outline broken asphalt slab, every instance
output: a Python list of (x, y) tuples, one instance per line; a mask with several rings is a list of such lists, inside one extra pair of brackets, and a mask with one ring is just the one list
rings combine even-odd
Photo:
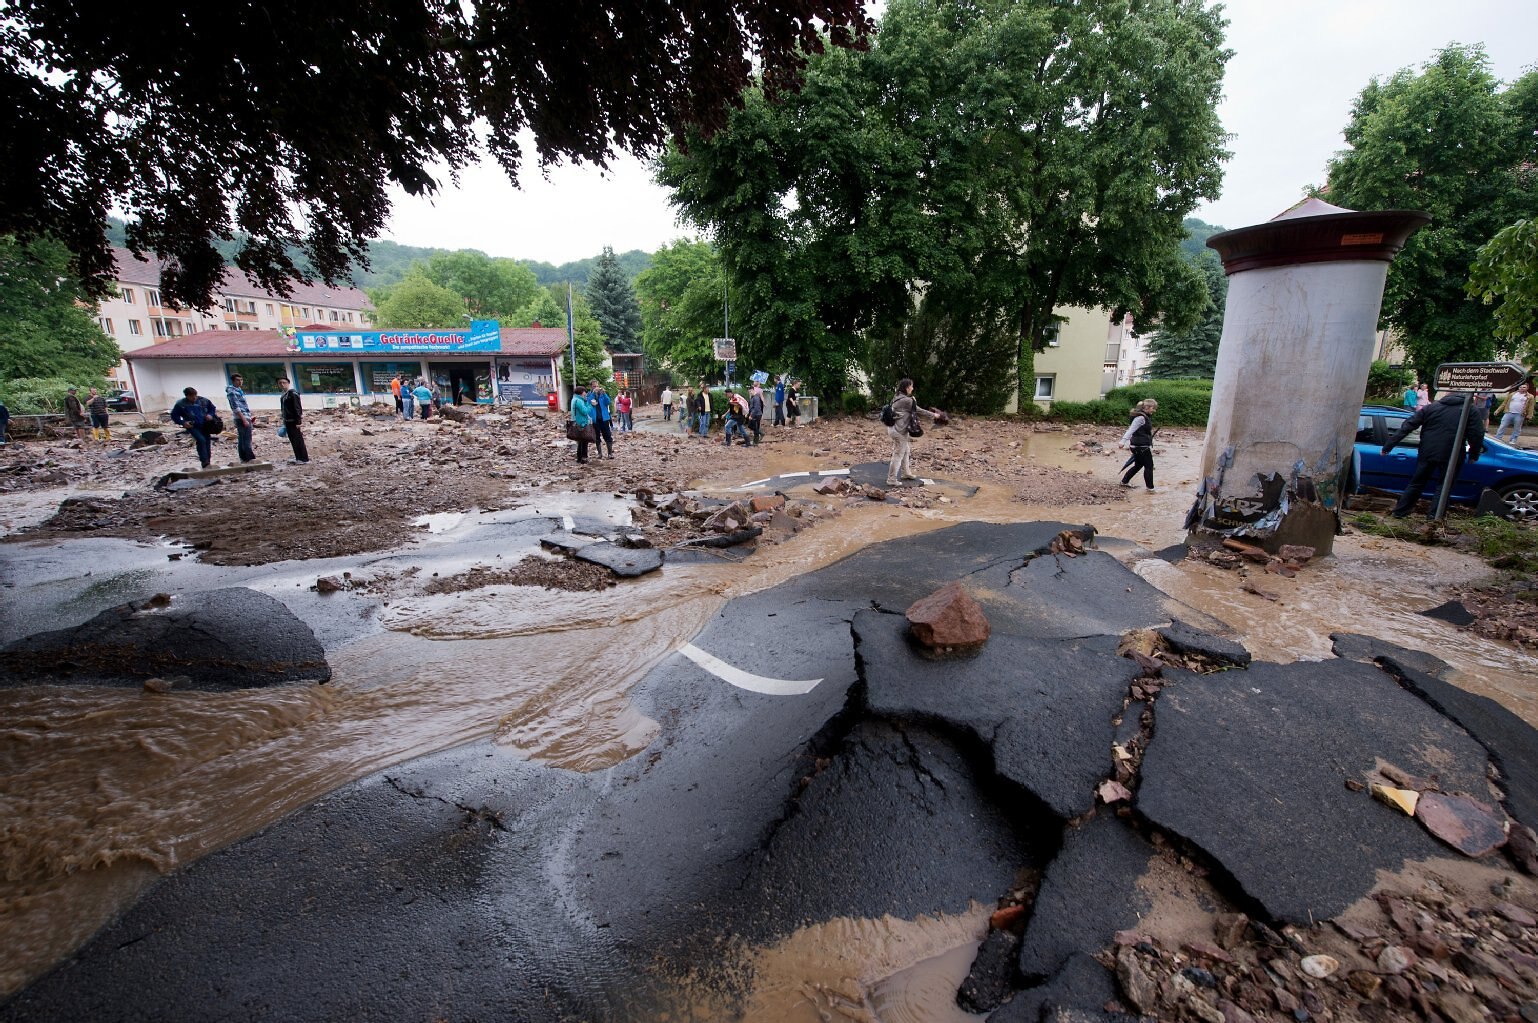
[(0, 658), (0, 686), (55, 685), (138, 686), (151, 677), (186, 677), (179, 689), (226, 690), (328, 680), (331, 674), (323, 649), (312, 630), (277, 599), (247, 587), (230, 587), (128, 603), (104, 610), (81, 625), (22, 637), (5, 647)]
[(1463, 730), (1371, 665), (1341, 660), (1287, 665), (1253, 663), (1245, 670), (1186, 677), (1163, 691), (1154, 707), (1155, 726), (1143, 762), (1135, 807), (1148, 821), (1204, 851), (1270, 919), (1305, 925), (1336, 916), (1373, 887), (1379, 871), (1399, 871), (1407, 862), (1449, 855), (1417, 822), (1346, 786), (1346, 781), (1368, 784), (1381, 760), (1415, 776), (1435, 777), (1443, 790), (1481, 796), (1486, 790), (1486, 751)]

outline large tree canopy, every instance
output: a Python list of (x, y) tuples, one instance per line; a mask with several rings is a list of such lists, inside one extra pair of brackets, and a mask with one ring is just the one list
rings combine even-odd
[[(715, 361), (711, 338), (720, 336), (724, 326), (724, 272), (714, 248), (707, 242), (679, 239), (654, 254), (652, 266), (640, 274), (635, 283), (641, 311), (643, 349), (649, 361), (666, 368), (682, 380), (715, 379), (723, 365)], [(743, 364), (757, 368), (769, 368), (747, 360)]]
[(1482, 47), (1451, 45), (1418, 72), (1404, 68), (1384, 82), (1373, 79), (1357, 98), (1345, 135), (1350, 146), (1329, 165), (1329, 201), (1358, 210), (1407, 209), (1429, 212), (1433, 221), (1412, 237), (1390, 267), (1381, 320), (1399, 332), (1419, 377), (1429, 379), (1441, 361), (1482, 361), (1494, 354), (1496, 328), (1490, 308), (1464, 291), (1477, 251), (1503, 227), (1538, 213), (1538, 189), (1533, 178), (1534, 133), (1538, 128), (1538, 72), (1531, 72), (1505, 92), (1491, 73)]
[(772, 87), (793, 85), (805, 57), (832, 42), (860, 45), (869, 24), (858, 0), (626, 0), (569, 0), (552, 6), (507, 0), (305, 3), (298, 0), (232, 0), (150, 12), (135, 6), (12, 0), (0, 20), (0, 104), (9, 114), (0, 171), (0, 233), (56, 236), (77, 254), (80, 275), (95, 294), (104, 294), (114, 271), (103, 228), (114, 207), (128, 214), (130, 249), (164, 256), (163, 298), (205, 308), (224, 271), (212, 239), (249, 234), (234, 261), (270, 290), (301, 274), (288, 250), (298, 244), (316, 274), (335, 284), (355, 261), (366, 265), (365, 240), (383, 229), (389, 209), (388, 184), (414, 195), (435, 191), (442, 166), (452, 175), (476, 157), (477, 138), (515, 181), (525, 162), (523, 132), (531, 133), (540, 165), (569, 160), (602, 164), (619, 150), (647, 156), (689, 125), (717, 128), (758, 66)]
[(454, 291), (431, 280), (421, 268), (415, 268), (404, 280), (376, 294), (373, 321), (379, 328), (396, 329), (459, 328), (465, 325), (464, 299)]
[(1179, 255), (1183, 218), (1201, 199), (1217, 197), (1224, 134), (1215, 112), (1226, 58), (1220, 14), (1197, 0), (1083, 0), (1054, 4), (1023, 4), (1005, 0), (892, 0), (870, 53), (832, 50), (812, 59), (804, 89), (779, 105), (751, 95), (722, 132), (666, 156), (661, 176), (685, 216), (712, 231), (733, 283), (742, 290), (741, 316), (748, 345), (786, 351), (819, 390), (837, 390), (850, 360), (868, 343), (886, 347), (864, 361), (884, 372), (904, 361), (927, 397), (960, 408), (997, 408), (1008, 395), (1011, 373), (998, 367), (1020, 360), (1027, 389), (1029, 366), (1060, 306), (1102, 307), (1180, 326), (1197, 317), (1206, 297), (1199, 273)]
[(1501, 230), (1480, 250), (1473, 266), (1468, 287), (1469, 293), (1488, 304), (1500, 300), (1494, 311), (1496, 328), (1503, 354), (1518, 356), (1530, 365), (1538, 362), (1538, 220), (1522, 220)]
[(40, 238), (24, 245), (12, 237), (0, 236), (0, 380), (28, 377), (60, 377), (79, 382), (100, 379), (121, 359), (117, 343), (103, 332), (83, 299), (85, 290), (70, 271), (70, 253), (58, 242)]

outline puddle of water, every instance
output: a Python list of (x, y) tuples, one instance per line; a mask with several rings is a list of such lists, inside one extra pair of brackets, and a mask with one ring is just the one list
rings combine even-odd
[(466, 517), (466, 513), (460, 512), (442, 512), (422, 515), (411, 520), (411, 525), (421, 528), (426, 528), (430, 534), (439, 534), (447, 532), (458, 526)]
[[(956, 991), (968, 971), (986, 930), (991, 909), (974, 905), (966, 913), (905, 920), (888, 916), (878, 919), (841, 918), (801, 929), (772, 947), (754, 951), (747, 956), (753, 986), (746, 1009), (737, 1018), (744, 1023), (819, 1023), (836, 1020), (858, 1023), (964, 1023), (978, 1019), (955, 1004)], [(706, 1012), (697, 1018), (726, 1018)]]

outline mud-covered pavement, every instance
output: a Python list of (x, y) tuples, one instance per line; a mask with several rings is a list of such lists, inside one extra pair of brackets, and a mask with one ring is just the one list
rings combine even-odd
[[(0, 910), (29, 977), (108, 920), (160, 871), (179, 870), (57, 971), (0, 1008), (1, 1018), (525, 1018), (944, 1018), (985, 934), (1012, 935), (999, 1019), (1036, 1019), (1048, 1003), (1091, 1011), (1138, 988), (1163, 1018), (1199, 1018), (1224, 1003), (1263, 1018), (1286, 1018), (1289, 994), (1315, 1018), (1403, 1018), (1418, 994), (1443, 1018), (1460, 1018), (1425, 985), (1489, 982), (1468, 964), (1492, 962), (1514, 972), (1503, 1003), (1518, 1009), (1532, 937), (1512, 915), (1535, 908), (1528, 883), (1501, 853), (1468, 861), (1351, 787), (1393, 772), (1477, 791), (1498, 743), (1477, 733), (1498, 716), (1483, 702), (1452, 711), (1405, 671), (1333, 661), (1329, 632), (1367, 631), (1454, 662), (1441, 673), (1533, 716), (1519, 689), (1531, 657), (1415, 615), (1482, 575), (1471, 559), (1368, 538), (1345, 537), (1334, 561), (1266, 584), (1275, 601), (1242, 591), (1235, 573), (1147, 556), (1175, 541), (1198, 437), (1173, 437), (1160, 455), (1166, 493), (1123, 495), (1113, 484), (1116, 455), (1084, 453), (1093, 433), (1043, 440), (986, 428), (937, 437), (916, 466), (927, 477), (942, 456), (983, 490), (939, 484), (889, 502), (787, 489), (827, 511), (740, 563), (691, 563), (590, 593), (521, 586), (505, 573), (530, 561), (551, 516), (610, 513), (614, 491), (729, 488), (774, 474), (856, 465), (884, 452), (872, 425), (827, 423), (746, 451), (661, 436), (649, 470), (607, 464), (581, 483), (550, 463), (546, 484), (438, 532), (431, 521), (367, 556), (249, 566), (107, 539), (5, 548), (7, 640), (141, 595), (243, 585), (278, 596), (321, 637), (335, 670), (331, 683), (255, 695), (3, 691), (7, 869)], [(889, 632), (907, 601), (954, 577), (974, 583), (999, 632), (979, 661), (929, 665)], [(1329, 670), (1257, 666), (1188, 678), (1175, 659), (1159, 679), (1116, 651), (1122, 635), (1178, 617), (1243, 640), (1260, 659), (1330, 658)], [(1060, 525), (941, 528), (965, 520), (1043, 518), (1055, 479), (1064, 523), (1100, 519), (1105, 551), (1079, 561), (1039, 553)], [(1334, 981), (1303, 982), (1297, 945), (1335, 956)], [(1427, 964), (1395, 973), (1378, 966), (1385, 948), (1408, 948)], [(1315, 710), (1340, 690), (1366, 696), (1317, 723)], [(1122, 777), (1133, 798), (1105, 804), (1096, 783)], [(347, 572), (358, 585), (323, 595), (314, 580)], [(1255, 757), (1305, 751), (1318, 771)], [(662, 458), (698, 465), (688, 480), (661, 472)], [(996, 929), (988, 921), (999, 904), (1029, 907)], [(806, 685), (805, 692), (762, 692), (753, 678)], [(78, 920), (74, 939), (42, 940)], [(280, 819), (261, 836), (206, 854)]]

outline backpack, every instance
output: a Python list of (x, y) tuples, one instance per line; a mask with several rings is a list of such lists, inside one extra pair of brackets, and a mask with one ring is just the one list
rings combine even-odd
[(889, 427), (895, 426), (896, 420), (896, 416), (892, 404), (889, 403), (881, 409), (880, 416), (880, 420), (882, 424)]

